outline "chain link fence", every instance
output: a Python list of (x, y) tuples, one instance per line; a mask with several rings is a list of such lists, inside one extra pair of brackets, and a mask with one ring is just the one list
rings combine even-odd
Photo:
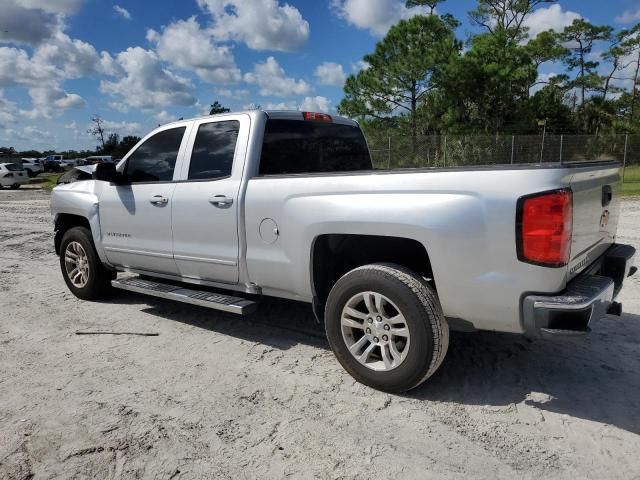
[(413, 137), (407, 136), (397, 136), (369, 138), (369, 145), (374, 165), (377, 169), (394, 169), (436, 167), (440, 168), (491, 165), (562, 163), (601, 160), (617, 160), (625, 166), (625, 181), (633, 181), (640, 182), (640, 135), (450, 135)]

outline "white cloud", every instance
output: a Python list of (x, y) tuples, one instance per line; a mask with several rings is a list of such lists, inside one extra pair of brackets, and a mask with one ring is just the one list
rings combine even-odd
[(23, 142), (28, 145), (28, 148), (33, 148), (34, 145), (44, 145), (48, 147), (50, 146), (50, 141), (54, 140), (56, 137), (47, 131), (34, 126), (25, 126), (18, 130), (12, 128), (4, 129), (0, 128), (0, 138), (3, 138), (7, 141), (15, 145), (15, 141)]
[(216, 89), (215, 94), (221, 97), (237, 100), (242, 100), (247, 98), (250, 94), (249, 90), (245, 89), (234, 89), (236, 90), (228, 89)]
[(429, 10), (425, 7), (415, 7), (410, 9), (406, 8), (404, 0), (332, 0), (331, 5), (332, 9), (338, 16), (357, 28), (369, 30), (373, 35), (384, 35), (392, 25), (403, 19), (407, 19), (419, 14), (427, 14)]
[(331, 101), (325, 97), (321, 96), (317, 96), (313, 97), (305, 97), (301, 105), (301, 109), (304, 111), (321, 112), (330, 112), (331, 108), (330, 105)]
[(131, 15), (129, 11), (123, 7), (119, 5), (114, 5), (113, 8), (115, 12), (123, 18), (127, 20), (131, 20)]
[(215, 83), (237, 83), (241, 78), (240, 70), (236, 67), (233, 54), (228, 46), (214, 45), (210, 34), (201, 28), (194, 16), (186, 20), (175, 22), (164, 28), (161, 33), (151, 30), (147, 31), (147, 39), (155, 44), (157, 53), (161, 59), (171, 63), (180, 69), (193, 71), (204, 81)]
[(115, 60), (120, 66), (122, 73), (116, 81), (101, 81), (100, 86), (101, 91), (120, 100), (120, 103), (127, 107), (149, 109), (172, 105), (193, 106), (196, 101), (192, 93), (192, 86), (189, 79), (179, 76), (163, 66), (155, 53), (139, 47), (133, 47), (121, 52), (116, 56)]
[(4, 86), (14, 86), (26, 88), (31, 98), (31, 107), (20, 110), (20, 114), (31, 119), (57, 117), (67, 109), (84, 107), (85, 102), (79, 94), (66, 92), (62, 85), (65, 80), (84, 77), (104, 71), (100, 57), (93, 46), (83, 41), (71, 38), (64, 33), (65, 16), (75, 13), (83, 3), (83, 0), (6, 0), (0, 19), (0, 41), (29, 45), (33, 48), (31, 56), (26, 50), (12, 47), (0, 47), (0, 89)]
[(169, 113), (165, 110), (163, 110), (154, 115), (154, 117), (160, 124), (164, 124), (169, 123), (176, 120), (178, 118), (177, 117)]
[(41, 65), (37, 64), (30, 58), (25, 50), (9, 47), (0, 47), (0, 88), (8, 86), (25, 85), (40, 85), (44, 83), (51, 83), (59, 78), (59, 72), (51, 65)]
[(61, 29), (61, 19), (57, 15), (40, 10), (28, 9), (23, 7), (15, 0), (4, 0), (1, 8), (2, 12), (0, 16), (0, 43), (14, 43), (21, 44), (36, 45), (48, 38)]
[(370, 64), (368, 62), (361, 60), (354, 62), (351, 65), (352, 70), (354, 73), (358, 73), (363, 70), (368, 70), (366, 69), (370, 68)]
[[(59, 33), (50, 43), (39, 46), (30, 58), (25, 50), (9, 47), (0, 47), (0, 88), (10, 86), (27, 87), (32, 102), (31, 109), (22, 110), (21, 114), (33, 120), (40, 117), (49, 118), (61, 115), (66, 109), (81, 108), (86, 104), (84, 100), (80, 95), (73, 93), (68, 93), (60, 86), (63, 79), (79, 77), (96, 72), (98, 55), (90, 45), (78, 40), (73, 41), (63, 33)], [(61, 65), (60, 69), (55, 65)]]
[(121, 76), (125, 74), (125, 72), (121, 65), (117, 61), (117, 60), (108, 53), (103, 51), (101, 54), (100, 62), (100, 66), (99, 68), (101, 72), (107, 75), (115, 77)]
[[(103, 126), (107, 132), (112, 132), (117, 133), (121, 135), (130, 135), (137, 134), (141, 133), (142, 128), (140, 124), (136, 122), (117, 121), (103, 120)], [(87, 128), (91, 127), (90, 123)]]
[(0, 88), (0, 128), (8, 124), (13, 123), (17, 121), (16, 115), (18, 111), (16, 103), (5, 98), (4, 97), (4, 91)]
[(552, 30), (559, 32), (563, 31), (565, 27), (571, 25), (575, 19), (583, 18), (580, 14), (572, 11), (563, 11), (559, 4), (553, 4), (546, 8), (539, 8), (525, 18), (524, 25), (529, 28), (528, 34), (530, 38), (533, 38), (543, 31)]
[(57, 66), (61, 71), (61, 77), (67, 78), (79, 78), (97, 73), (100, 67), (100, 57), (94, 47), (87, 43), (77, 39), (72, 39), (62, 32), (57, 32), (49, 41), (39, 46), (35, 51), (32, 59), (35, 64), (43, 66)]
[(320, 85), (327, 85), (331, 86), (342, 87), (346, 79), (346, 75), (342, 65), (331, 62), (324, 62), (317, 66), (314, 73), (315, 77), (317, 78)]
[(626, 24), (635, 22), (640, 21), (640, 7), (636, 11), (626, 10), (623, 14), (616, 17), (615, 20), (618, 23), (622, 24)]
[(77, 123), (74, 121), (71, 122), (64, 125), (65, 130), (66, 129), (75, 130), (79, 127), (77, 127)]
[(558, 75), (557, 73), (552, 72), (550, 73), (539, 73), (536, 83), (533, 87), (530, 88), (529, 94), (532, 95), (539, 91), (547, 85), (550, 79)]
[(244, 80), (248, 83), (257, 84), (260, 88), (260, 95), (265, 96), (278, 96), (283, 97), (303, 95), (310, 93), (311, 89), (310, 85), (302, 79), (298, 80), (286, 76), (284, 69), (279, 65), (275, 58), (271, 56), (263, 63), (255, 64), (253, 73), (245, 73)]
[(40, 9), (50, 13), (65, 15), (76, 14), (84, 2), (84, 0), (15, 0), (17, 4), (27, 9)]
[[(268, 103), (262, 106), (263, 109), (268, 110), (289, 110), (319, 112), (331, 112), (331, 106), (330, 108), (331, 101), (325, 97), (319, 96), (314, 97), (306, 97), (301, 101), (293, 101), (274, 103)], [(243, 106), (244, 110), (251, 110), (255, 109), (255, 105), (253, 104)]]
[(60, 86), (60, 81), (64, 76), (64, 72), (57, 69), (52, 65), (46, 63), (42, 63), (42, 59), (34, 57), (30, 58), (26, 51), (10, 47), (0, 47), (0, 88), (8, 86), (20, 86), (28, 88), (28, 92), (32, 100), (32, 109), (20, 111), (25, 117), (32, 118), (58, 116), (67, 109), (84, 107), (84, 100), (79, 95), (65, 92)]
[(35, 87), (29, 89), (29, 94), (32, 100), (32, 109), (20, 112), (26, 117), (31, 119), (48, 118), (61, 115), (65, 110), (84, 107), (86, 103), (82, 97), (74, 93), (69, 93), (58, 87)]
[(259, 50), (294, 51), (299, 49), (307, 40), (309, 36), (309, 24), (302, 16), (297, 8), (285, 3), (281, 5), (278, 0), (197, 0), (199, 6), (204, 10), (210, 13), (214, 21), (212, 30), (219, 40), (233, 40), (245, 43), (250, 49)]
[(32, 126), (25, 126), (23, 129), (23, 135), (28, 138), (49, 140), (53, 138), (53, 135), (48, 131), (44, 131), (36, 127)]

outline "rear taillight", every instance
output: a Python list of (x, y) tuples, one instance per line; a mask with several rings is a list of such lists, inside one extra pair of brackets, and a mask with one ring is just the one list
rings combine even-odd
[(311, 121), (316, 121), (330, 123), (332, 122), (332, 118), (330, 115), (322, 113), (308, 112), (303, 112), (303, 116), (304, 120)]
[(518, 200), (517, 209), (516, 227), (517, 249), (518, 259), (524, 262), (551, 267), (561, 267), (568, 264), (570, 257), (572, 226), (572, 194), (570, 190), (563, 189), (523, 197)]

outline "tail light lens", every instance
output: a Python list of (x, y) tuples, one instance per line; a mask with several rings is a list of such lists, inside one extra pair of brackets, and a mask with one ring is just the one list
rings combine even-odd
[(330, 115), (322, 113), (308, 112), (303, 112), (303, 116), (304, 120), (311, 121), (316, 121), (330, 123), (332, 122), (332, 118)]
[(572, 191), (567, 189), (562, 189), (523, 197), (518, 200), (516, 224), (517, 249), (518, 259), (524, 262), (550, 267), (561, 267), (567, 265), (570, 259), (573, 214), (572, 209)]

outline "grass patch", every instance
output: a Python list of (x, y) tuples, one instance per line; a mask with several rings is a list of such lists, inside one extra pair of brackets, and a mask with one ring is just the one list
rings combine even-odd
[(624, 178), (624, 182), (621, 186), (621, 194), (624, 196), (640, 196), (640, 166), (627, 166), (625, 170)]
[(624, 179), (625, 183), (628, 182), (639, 182), (640, 184), (640, 166), (627, 166), (625, 170)]
[(636, 182), (626, 182), (621, 185), (621, 189), (620, 191), (622, 196), (640, 196), (640, 181)]
[(43, 190), (51, 191), (57, 184), (58, 177), (60, 176), (59, 174), (55, 174), (47, 177), (45, 182), (42, 186)]

